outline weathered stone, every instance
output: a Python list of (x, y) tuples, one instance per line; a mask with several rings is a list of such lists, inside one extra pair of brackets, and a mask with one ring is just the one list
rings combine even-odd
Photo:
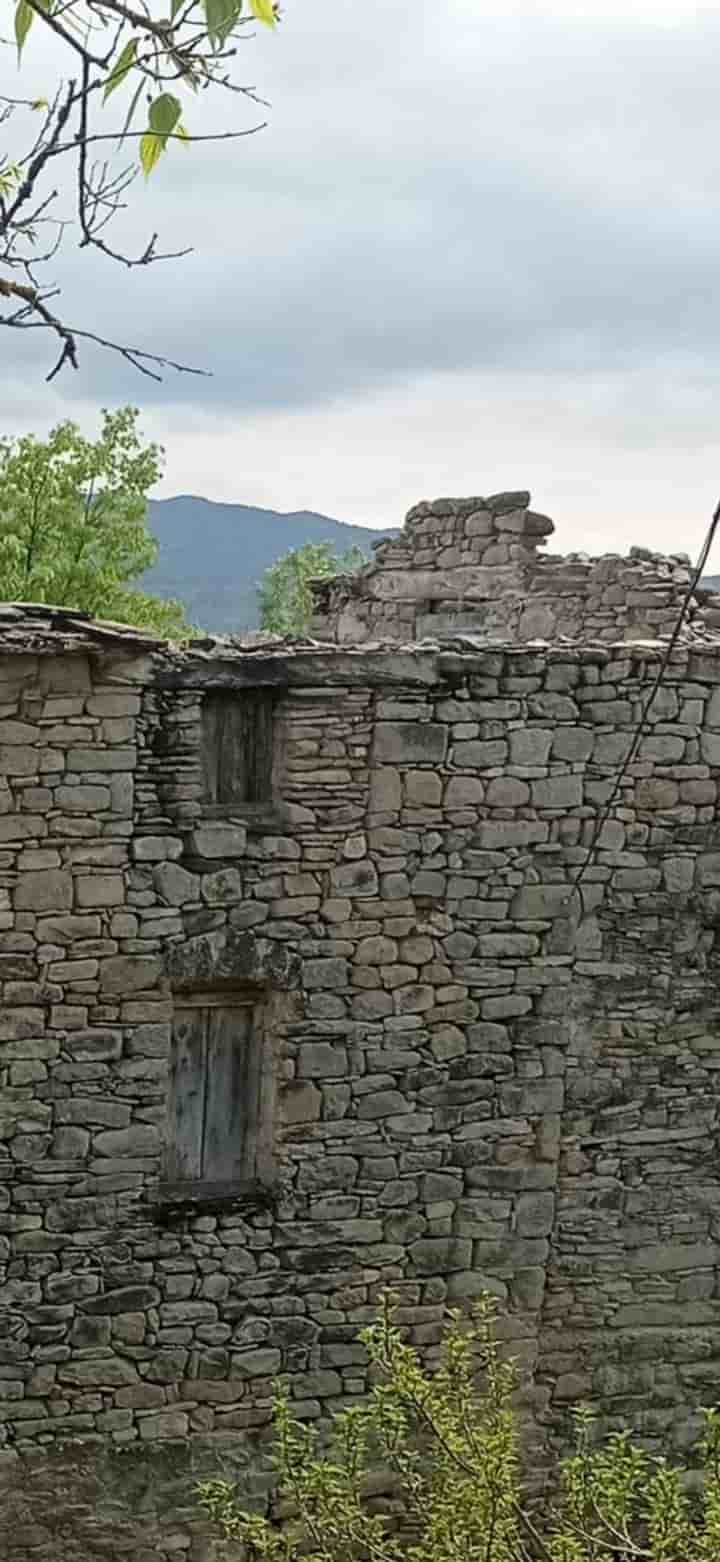
[(547, 762), (554, 735), (552, 730), (527, 727), (510, 732), (510, 764), (523, 767), (544, 766)]
[(445, 757), (448, 740), (447, 728), (439, 724), (414, 721), (388, 722), (379, 721), (375, 729), (374, 759), (376, 764), (409, 764), (421, 762), (432, 764), (442, 764)]
[(155, 986), (161, 974), (161, 963), (156, 957), (142, 956), (111, 956), (100, 963), (100, 986), (105, 993), (119, 993), (125, 995), (129, 992), (146, 990)]
[(345, 1049), (326, 1042), (315, 1042), (302, 1045), (299, 1051), (298, 1071), (301, 1076), (315, 1078), (330, 1078), (347, 1075), (348, 1070), (347, 1054)]
[(247, 844), (247, 832), (243, 825), (227, 823), (217, 821), (208, 823), (193, 833), (192, 840), (192, 848), (199, 857), (207, 859), (223, 859), (245, 856)]
[(153, 870), (153, 880), (161, 900), (170, 905), (177, 906), (200, 901), (200, 879), (174, 861), (163, 861)]
[(54, 870), (50, 870), (25, 873), (20, 880), (15, 891), (15, 910), (60, 911), (71, 908), (73, 901), (73, 881), (70, 873), (65, 870)]
[(136, 861), (141, 862), (159, 862), (176, 859), (182, 855), (183, 847), (182, 840), (176, 837), (168, 836), (148, 836), (137, 837), (133, 843), (133, 854)]
[(348, 983), (347, 962), (343, 959), (335, 958), (307, 960), (303, 962), (303, 984), (308, 989), (320, 988), (333, 990), (345, 988)]
[(109, 788), (103, 786), (78, 784), (74, 786), (61, 786), (56, 789), (54, 795), (55, 805), (67, 813), (82, 813), (95, 814), (109, 808), (111, 796)]
[(378, 885), (377, 872), (374, 864), (367, 859), (360, 862), (344, 863), (333, 868), (330, 875), (333, 894), (340, 896), (350, 896), (354, 898), (371, 897), (377, 893)]
[(141, 1156), (153, 1155), (157, 1153), (161, 1143), (158, 1128), (149, 1125), (137, 1124), (124, 1129), (97, 1133), (94, 1137), (93, 1148), (97, 1154), (110, 1157)]
[(160, 1300), (160, 1292), (155, 1286), (145, 1285), (120, 1287), (116, 1290), (110, 1290), (82, 1304), (82, 1311), (89, 1315), (114, 1315), (128, 1312), (143, 1311), (148, 1308), (157, 1306)]
[(470, 1240), (450, 1237), (426, 1237), (414, 1241), (409, 1248), (409, 1255), (414, 1270), (421, 1274), (449, 1274), (456, 1270), (469, 1269), (472, 1252), (472, 1244)]
[(106, 875), (96, 874), (88, 877), (76, 877), (74, 881), (75, 895), (75, 903), (80, 908), (88, 909), (98, 907), (122, 905), (125, 897), (124, 877), (120, 874)]

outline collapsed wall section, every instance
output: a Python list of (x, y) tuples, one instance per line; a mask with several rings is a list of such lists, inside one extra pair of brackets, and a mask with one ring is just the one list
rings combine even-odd
[[(1, 662), (0, 1099), (0, 1519), (15, 1562), (89, 1562), (130, 1549), (144, 1558), (211, 1555), (189, 1498), (194, 1472), (237, 1464), (246, 1492), (268, 1483), (262, 1440), (275, 1374), (287, 1374), (296, 1413), (316, 1421), (367, 1390), (367, 1361), (356, 1337), (388, 1283), (400, 1295), (400, 1323), (430, 1363), (435, 1359), (444, 1308), (490, 1288), (499, 1299), (501, 1332), (523, 1373), (523, 1408), (539, 1459), (564, 1433), (568, 1404), (589, 1398), (609, 1424), (629, 1422), (683, 1450), (717, 1381), (720, 1239), (717, 1152), (718, 1005), (716, 932), (719, 898), (720, 649), (678, 648), (591, 862), (586, 855), (657, 670), (657, 646), (424, 652), (115, 656), (4, 657)], [(231, 1037), (259, 1037), (264, 1084), (254, 1092), (253, 1175), (228, 1186), (203, 1181), (207, 1140), (190, 1141), (177, 1067), (189, 1034), (206, 1049), (228, 1023)], [(218, 695), (231, 741), (233, 707), (270, 701), (274, 736), (264, 798), (208, 802)]]
[[(690, 582), (689, 559), (683, 553), (667, 557), (644, 548), (632, 548), (628, 557), (613, 553), (595, 559), (583, 554), (544, 557), (537, 552), (554, 529), (552, 520), (530, 510), (528, 492), (510, 492), (484, 498), (442, 499), (418, 504), (408, 512), (402, 535), (376, 544), (374, 561), (356, 574), (314, 582), (314, 633), (341, 643), (442, 639), (452, 632), (487, 640), (509, 642), (574, 640), (586, 643), (657, 638), (671, 633)], [(695, 633), (720, 626), (719, 598), (700, 590), (690, 601), (686, 620)]]

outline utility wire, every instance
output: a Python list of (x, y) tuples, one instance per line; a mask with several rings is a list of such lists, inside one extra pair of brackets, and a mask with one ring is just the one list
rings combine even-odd
[(604, 828), (610, 816), (624, 779), (637, 753), (646, 728), (647, 718), (661, 686), (688, 612), (689, 606), (705, 567), (720, 521), (720, 499), (714, 511), (698, 560), (693, 570), (674, 626), (660, 662), (656, 676), (644, 704), (630, 747), (616, 778), (614, 786), (603, 811), (597, 820), (585, 858), (572, 887), (579, 890), (592, 862)]

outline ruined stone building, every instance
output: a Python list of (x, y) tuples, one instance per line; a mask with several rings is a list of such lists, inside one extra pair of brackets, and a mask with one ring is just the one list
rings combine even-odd
[(238, 1465), (252, 1491), (274, 1376), (287, 1373), (298, 1415), (318, 1419), (366, 1390), (366, 1359), (356, 1337), (388, 1283), (398, 1292), (407, 1333), (432, 1361), (444, 1308), (490, 1288), (499, 1298), (501, 1331), (525, 1376), (525, 1404), (539, 1448), (557, 1446), (572, 1402), (593, 1400), (608, 1425), (627, 1424), (682, 1455), (720, 1378), (720, 1186), (717, 1143), (720, 704), (720, 638), (713, 638), (712, 605), (696, 599), (600, 838), (589, 852), (657, 673), (662, 643), (689, 580), (682, 560), (533, 563), (533, 540), (548, 528), (514, 497), (420, 506), (404, 542), (387, 544), (366, 576), (320, 591), (326, 641), (251, 647), (208, 641), (177, 649), (64, 611), (6, 606), (0, 614), (0, 1551), (11, 1562), (200, 1562), (213, 1554), (190, 1497), (195, 1475)]

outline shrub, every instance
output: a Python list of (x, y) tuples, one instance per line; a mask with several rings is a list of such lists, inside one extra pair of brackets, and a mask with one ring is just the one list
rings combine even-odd
[(275, 1506), (270, 1518), (243, 1508), (232, 1483), (219, 1479), (202, 1482), (196, 1490), (205, 1512), (216, 1522), (233, 1556), (276, 1562), (528, 1562), (720, 1562), (720, 1417), (715, 1410), (705, 1412), (702, 1495), (694, 1499), (686, 1490), (685, 1472), (648, 1453), (623, 1431), (597, 1446), (591, 1412), (576, 1410), (574, 1451), (562, 1462), (557, 1496), (532, 1505), (523, 1490), (517, 1426), (512, 1401), (516, 1383), (513, 1365), (501, 1359), (495, 1336), (492, 1299), (483, 1297), (469, 1325), (450, 1312), (444, 1334), (441, 1367), (430, 1375), (396, 1325), (392, 1298), (387, 1297), (377, 1323), (360, 1333), (377, 1380), (365, 1402), (334, 1415), (329, 1441), (323, 1445), (314, 1427), (294, 1421), (287, 1396), (279, 1392), (274, 1408)]

